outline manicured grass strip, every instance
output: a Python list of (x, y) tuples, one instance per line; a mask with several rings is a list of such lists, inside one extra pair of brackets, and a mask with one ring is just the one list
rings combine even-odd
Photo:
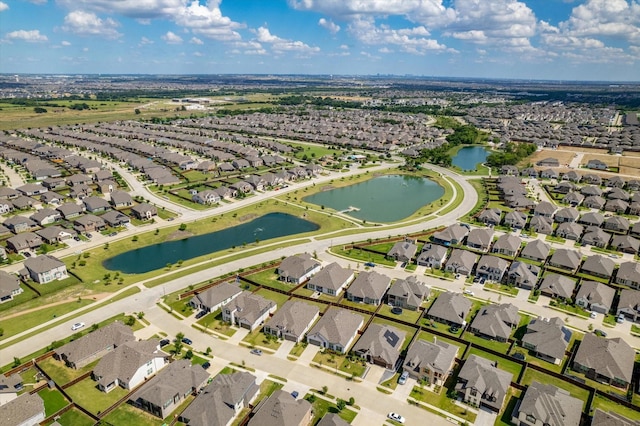
[(332, 413), (337, 413), (339, 417), (346, 421), (347, 423), (351, 423), (357, 414), (355, 411), (351, 410), (346, 407), (341, 410), (339, 410), (336, 404), (309, 393), (305, 395), (304, 399), (312, 403), (314, 415), (316, 418), (321, 419), (327, 412)]
[(52, 356), (38, 363), (39, 366), (60, 386), (62, 386), (85, 373), (92, 370), (94, 366), (98, 363), (98, 360), (79, 369), (73, 369), (68, 367), (61, 361), (55, 360)]
[[(82, 426), (92, 426), (95, 424), (94, 420), (89, 417), (85, 414), (78, 410), (74, 408), (72, 408), (61, 415), (58, 420), (59, 424), (63, 425)], [(48, 425), (52, 424), (56, 420), (51, 420)]]
[[(435, 393), (425, 389), (420, 388), (419, 386), (415, 386), (411, 391), (410, 396), (415, 399), (437, 407), (459, 417), (466, 419), (469, 423), (473, 423), (476, 418), (476, 414), (459, 405), (455, 404), (453, 399), (447, 397), (446, 389), (441, 388), (439, 393)], [(433, 412), (441, 416), (442, 414), (434, 411)]]
[(164, 423), (158, 418), (152, 415), (134, 407), (126, 403), (123, 403), (116, 409), (103, 419), (106, 422), (113, 425), (134, 426), (159, 426)]
[(633, 421), (640, 422), (640, 412), (626, 407), (622, 405), (608, 399), (602, 397), (596, 394), (593, 400), (591, 408), (594, 412), (596, 408), (598, 408), (606, 412), (610, 411), (621, 415)]
[(468, 356), (473, 354), (486, 359), (497, 362), (497, 367), (514, 375), (512, 380), (516, 381), (522, 369), (521, 365), (517, 363), (500, 357), (481, 350), (477, 348), (471, 348), (468, 352)]
[(128, 391), (118, 386), (108, 393), (101, 392), (97, 387), (97, 383), (89, 377), (81, 381), (66, 389), (66, 391), (76, 404), (84, 408), (94, 414), (98, 414), (115, 403), (121, 398), (127, 395)]
[(589, 391), (583, 389), (563, 380), (559, 380), (549, 375), (531, 368), (527, 368), (527, 369), (520, 384), (528, 385), (535, 381), (545, 384), (551, 384), (565, 390), (575, 397), (583, 401), (583, 409), (589, 395)]
[(56, 389), (50, 389), (46, 388), (38, 392), (38, 395), (43, 399), (45, 407), (45, 416), (50, 416), (69, 404), (69, 403), (62, 394), (61, 392)]

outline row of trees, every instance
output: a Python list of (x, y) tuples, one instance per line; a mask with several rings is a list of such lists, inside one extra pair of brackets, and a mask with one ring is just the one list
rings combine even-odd
[(510, 142), (505, 145), (503, 152), (496, 152), (489, 155), (486, 161), (489, 166), (494, 167), (499, 167), (505, 165), (515, 165), (523, 159), (534, 153), (537, 149), (537, 145), (530, 143), (514, 143)]

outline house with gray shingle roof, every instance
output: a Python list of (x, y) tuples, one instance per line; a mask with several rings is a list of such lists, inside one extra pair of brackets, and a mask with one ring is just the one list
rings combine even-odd
[(445, 268), (446, 271), (464, 275), (469, 275), (473, 269), (477, 258), (477, 255), (469, 251), (460, 249), (453, 249), (447, 261)]
[(248, 291), (244, 291), (228, 303), (223, 304), (222, 309), (222, 320), (246, 329), (252, 331), (263, 323), (277, 308), (276, 303), (257, 294), (254, 294)]
[(24, 216), (17, 215), (7, 218), (2, 224), (13, 232), (17, 234), (22, 232), (29, 231), (34, 228), (37, 228), (37, 222), (34, 220)]
[(68, 220), (80, 216), (84, 211), (84, 206), (73, 203), (66, 203), (57, 207), (56, 210), (58, 210), (64, 218)]
[(584, 245), (589, 245), (597, 247), (604, 248), (608, 246), (611, 235), (600, 228), (595, 226), (590, 226), (586, 228), (586, 229), (582, 238), (581, 239), (581, 243)]
[(628, 219), (624, 217), (618, 216), (611, 216), (613, 217), (606, 218), (602, 226), (605, 229), (621, 233), (627, 233), (630, 227), (630, 223)]
[(613, 301), (615, 294), (615, 290), (607, 285), (593, 281), (583, 281), (576, 294), (575, 301), (576, 305), (580, 306), (586, 309), (604, 314), (607, 314), (611, 309), (613, 305)]
[(521, 250), (520, 256), (525, 259), (533, 260), (539, 262), (544, 262), (548, 256), (550, 251), (550, 245), (539, 239), (535, 239), (529, 243)]
[(637, 422), (629, 419), (617, 413), (610, 411), (611, 412), (606, 412), (597, 407), (594, 413), (592, 420), (591, 426), (637, 426)]
[(626, 319), (631, 321), (636, 322), (640, 320), (640, 291), (631, 289), (621, 289), (619, 300), (616, 311), (616, 316), (623, 315)]
[(276, 271), (280, 280), (290, 283), (299, 284), (307, 280), (312, 276), (320, 271), (322, 267), (321, 263), (315, 259), (308, 253), (302, 253), (296, 255), (290, 256), (286, 258), (281, 262)]
[(23, 289), (21, 288), (19, 279), (16, 275), (10, 274), (4, 271), (0, 271), (0, 304), (12, 300), (16, 296), (22, 293)]
[(606, 200), (602, 197), (598, 195), (592, 195), (586, 197), (583, 202), (583, 206), (588, 208), (600, 210), (603, 208), (606, 203)]
[(11, 237), (6, 240), (7, 248), (17, 253), (22, 253), (26, 251), (40, 247), (43, 243), (42, 238), (38, 235), (32, 232), (25, 232)]
[(573, 207), (577, 207), (578, 206), (583, 202), (585, 197), (581, 194), (577, 192), (569, 192), (563, 197), (562, 202), (566, 204), (568, 204)]
[(565, 270), (572, 272), (575, 272), (579, 266), (581, 262), (581, 256), (578, 251), (567, 249), (559, 249), (554, 252), (549, 260), (548, 264), (553, 267)]
[(491, 253), (497, 253), (512, 257), (515, 256), (520, 248), (521, 243), (521, 239), (515, 235), (509, 234), (503, 234), (496, 240), (491, 249)]
[(633, 261), (625, 262), (621, 264), (617, 271), (615, 282), (617, 284), (625, 285), (631, 287), (635, 289), (640, 289), (640, 263)]
[(425, 318), (451, 326), (455, 326), (460, 328), (466, 325), (466, 317), (469, 313), (472, 305), (471, 301), (459, 293), (445, 292), (440, 294), (430, 307)]
[(138, 390), (129, 397), (129, 401), (136, 407), (162, 419), (167, 417), (184, 402), (190, 394), (199, 392), (207, 382), (209, 375), (199, 364), (192, 365), (190, 361), (185, 359), (180, 359), (171, 363), (150, 379)]
[(613, 272), (616, 265), (614, 261), (607, 257), (600, 255), (592, 255), (587, 258), (584, 262), (580, 270), (580, 272), (603, 278), (608, 279), (613, 275)]
[(575, 241), (579, 240), (584, 230), (583, 226), (577, 223), (573, 222), (563, 222), (556, 228), (555, 235), (558, 237), (567, 239)]
[(582, 176), (574, 170), (571, 170), (563, 175), (563, 180), (568, 180), (568, 181), (576, 183), (580, 181)]
[(54, 225), (36, 231), (36, 234), (41, 237), (43, 241), (49, 244), (56, 244), (61, 241), (67, 240), (67, 239), (75, 237), (77, 234), (76, 230), (60, 227), (62, 226)]
[(541, 425), (556, 426), (579, 426), (581, 418), (583, 401), (570, 395), (568, 391), (549, 384), (542, 384), (534, 380), (527, 388), (523, 397), (517, 404), (512, 415), (512, 423), (521, 426), (537, 426)]
[(248, 423), (248, 426), (305, 426), (310, 424), (312, 417), (312, 405), (306, 400), (302, 398), (296, 399), (288, 392), (278, 389), (261, 404), (255, 414)]
[(640, 241), (635, 238), (628, 235), (615, 235), (611, 241), (611, 248), (625, 253), (636, 254), (640, 248)]
[(587, 226), (597, 226), (597, 227), (601, 226), (604, 221), (604, 217), (601, 213), (595, 212), (587, 212), (581, 216), (577, 223)]
[(623, 200), (615, 199), (613, 200), (608, 200), (605, 204), (603, 210), (610, 212), (614, 212), (620, 214), (626, 213), (630, 206), (630, 204)]
[(504, 219), (504, 225), (512, 228), (513, 229), (523, 229), (526, 224), (527, 220), (527, 216), (525, 213), (517, 211), (506, 212)]
[(469, 227), (458, 223), (452, 225), (441, 231), (437, 232), (433, 234), (432, 238), (435, 243), (441, 244), (446, 246), (458, 244), (461, 244), (464, 238), (468, 235), (469, 231)]
[(126, 224), (130, 223), (130, 218), (123, 213), (116, 210), (111, 210), (100, 216), (105, 222), (109, 226), (113, 227), (117, 227), (126, 226)]
[(196, 309), (202, 310), (206, 312), (214, 312), (238, 296), (242, 293), (240, 287), (232, 283), (226, 282), (207, 289), (201, 292), (196, 292), (194, 296), (189, 300), (189, 305)]
[(92, 370), (92, 379), (98, 382), (97, 386), (99, 390), (107, 393), (119, 386), (124, 389), (131, 390), (165, 367), (169, 361), (169, 355), (161, 351), (158, 340), (137, 341), (133, 340), (124, 343), (105, 355)]
[(502, 342), (506, 342), (510, 336), (513, 329), (517, 327), (520, 319), (517, 307), (511, 304), (490, 304), (484, 306), (479, 310), (469, 327), (469, 331), (484, 338), (496, 340)]
[(547, 201), (542, 201), (536, 205), (536, 206), (533, 210), (533, 216), (540, 216), (549, 218), (553, 217), (557, 209), (555, 205)]
[(381, 302), (387, 290), (390, 286), (391, 280), (390, 278), (374, 271), (364, 271), (359, 273), (356, 278), (346, 291), (346, 296), (349, 301), (363, 303), (373, 305), (379, 305)]
[(389, 369), (394, 369), (400, 359), (400, 351), (406, 336), (406, 332), (390, 325), (382, 324), (372, 323), (356, 343), (353, 348), (354, 353), (368, 362)]
[(0, 419), (3, 425), (16, 425), (23, 426), (38, 425), (45, 420), (45, 405), (43, 400), (37, 393), (31, 394), (27, 392), (4, 404), (0, 405)]
[(322, 418), (315, 426), (349, 426), (349, 424), (344, 420), (336, 413), (327, 412)]
[(106, 326), (100, 328), (78, 339), (64, 345), (54, 350), (54, 358), (64, 362), (68, 367), (78, 369), (102, 357), (109, 352), (128, 341), (134, 341), (135, 337), (131, 328), (119, 322), (115, 322)]
[(62, 216), (59, 211), (48, 208), (44, 208), (35, 212), (30, 218), (31, 220), (35, 221), (38, 225), (42, 226), (53, 223), (62, 219)]
[(202, 390), (194, 400), (179, 416), (178, 421), (190, 426), (225, 426), (231, 423), (234, 417), (239, 414), (242, 409), (249, 406), (259, 394), (259, 387), (256, 383), (256, 377), (246, 372), (236, 372), (232, 374), (219, 374), (206, 386)]
[(554, 216), (554, 221), (558, 223), (574, 222), (578, 219), (579, 215), (578, 210), (573, 207), (567, 207), (557, 211)]
[(466, 245), (471, 248), (487, 252), (492, 242), (492, 238), (494, 233), (493, 229), (487, 228), (473, 228), (469, 233), (467, 237)]
[(265, 334), (270, 334), (282, 339), (298, 343), (303, 339), (305, 334), (319, 316), (319, 307), (300, 301), (288, 300), (269, 320), (265, 325), (263, 330)]
[(559, 298), (567, 300), (572, 298), (576, 284), (575, 280), (568, 277), (567, 276), (554, 273), (548, 273), (541, 282), (539, 288), (541, 294), (553, 298)]
[(441, 268), (447, 254), (447, 248), (443, 246), (436, 244), (426, 243), (423, 247), (423, 249), (416, 261), (417, 265), (432, 268)]
[(104, 220), (100, 217), (92, 214), (86, 214), (76, 218), (73, 222), (74, 229), (79, 232), (92, 232), (101, 230), (106, 228), (106, 224)]
[(564, 323), (559, 317), (549, 318), (544, 318), (540, 317), (529, 322), (526, 332), (522, 339), (522, 346), (527, 349), (533, 352), (535, 356), (553, 364), (560, 365), (565, 355), (565, 352), (572, 337), (572, 332), (566, 327)]
[(507, 281), (519, 287), (530, 290), (534, 288), (537, 282), (540, 269), (538, 266), (532, 264), (519, 261), (514, 261), (511, 265), (507, 274)]
[(409, 376), (417, 380), (425, 380), (432, 385), (443, 385), (446, 379), (451, 372), (458, 352), (458, 347), (452, 344), (440, 341), (434, 336), (434, 342), (430, 342), (420, 339), (415, 340), (409, 348), (403, 364), (403, 371), (408, 372)]
[(132, 215), (136, 218), (140, 220), (152, 220), (153, 216), (157, 216), (157, 209), (155, 206), (148, 203), (141, 203), (132, 207), (130, 211)]
[(487, 255), (483, 255), (478, 262), (476, 269), (476, 276), (492, 281), (500, 282), (506, 273), (510, 263), (506, 260), (496, 256)]
[(417, 246), (414, 241), (410, 240), (406, 240), (402, 241), (399, 241), (395, 243), (386, 255), (391, 258), (397, 261), (402, 262), (410, 262), (417, 250)]
[(307, 334), (307, 342), (314, 345), (341, 353), (347, 353), (356, 337), (360, 328), (364, 325), (364, 320), (362, 316), (341, 308), (334, 307), (330, 307)]
[(619, 188), (613, 188), (605, 194), (606, 198), (610, 200), (621, 200), (626, 201), (630, 199), (631, 198), (629, 194), (625, 191)]
[(310, 278), (306, 285), (308, 289), (333, 296), (337, 296), (352, 282), (355, 277), (354, 271), (342, 267), (337, 262), (333, 262), (325, 267), (319, 272)]
[(394, 282), (387, 294), (387, 300), (388, 304), (394, 306), (412, 310), (417, 310), (424, 300), (428, 298), (431, 289), (424, 283), (418, 281), (415, 275), (411, 275), (404, 279), (399, 279)]
[(622, 338), (613, 338), (609, 339), (597, 336), (592, 333), (586, 333), (574, 357), (571, 369), (585, 374), (587, 378), (618, 387), (626, 389), (632, 380), (635, 358), (635, 350)]
[(65, 263), (61, 261), (53, 256), (47, 254), (28, 258), (24, 261), (24, 265), (31, 279), (40, 284), (45, 284), (52, 281), (66, 279), (68, 276)]
[(500, 224), (501, 218), (501, 210), (496, 208), (491, 208), (483, 210), (478, 216), (477, 220), (487, 225), (491, 225), (495, 226)]
[(133, 200), (130, 194), (124, 191), (113, 191), (110, 196), (110, 204), (116, 209), (129, 207), (133, 205)]
[(545, 217), (537, 216), (532, 217), (528, 227), (528, 229), (535, 231), (533, 232), (549, 235), (553, 232), (553, 226), (552, 219)]
[(103, 212), (111, 208), (109, 202), (102, 198), (93, 196), (90, 196), (83, 199), (83, 204), (85, 205), (85, 209), (89, 212), (94, 213), (98, 213)]
[(495, 362), (475, 355), (470, 355), (466, 360), (458, 375), (457, 382), (454, 388), (462, 398), (464, 402), (473, 406), (485, 407), (496, 412), (500, 411), (511, 382), (513, 378), (512, 374), (502, 370), (497, 367)]

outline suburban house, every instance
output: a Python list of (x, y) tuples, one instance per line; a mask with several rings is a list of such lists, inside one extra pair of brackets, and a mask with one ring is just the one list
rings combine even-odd
[(531, 260), (539, 262), (545, 262), (550, 252), (550, 245), (546, 243), (539, 239), (535, 239), (527, 244), (521, 251), (520, 255), (522, 258)]
[(602, 229), (594, 225), (587, 227), (581, 241), (582, 245), (586, 246), (589, 245), (596, 247), (603, 248), (607, 247), (611, 238), (611, 234), (607, 233)]
[(522, 347), (533, 352), (535, 356), (547, 362), (560, 365), (565, 355), (565, 352), (572, 337), (572, 332), (566, 327), (564, 323), (559, 317), (549, 318), (544, 318), (540, 317), (531, 321), (527, 326), (526, 333), (522, 339)]
[(263, 331), (266, 334), (270, 334), (282, 339), (299, 343), (304, 338), (305, 334), (319, 316), (319, 307), (300, 301), (295, 301), (289, 300), (279, 309), (265, 325)]
[(367, 362), (381, 366), (387, 369), (395, 369), (400, 358), (400, 352), (406, 336), (406, 332), (395, 327), (388, 325), (372, 323), (356, 343), (353, 348), (353, 352), (359, 357), (366, 359)]
[(72, 219), (81, 215), (84, 211), (84, 206), (73, 203), (66, 203), (61, 205), (56, 208), (66, 220)]
[(104, 220), (100, 217), (92, 214), (86, 214), (76, 218), (73, 222), (74, 229), (82, 233), (92, 232), (101, 230), (106, 228), (106, 224)]
[(534, 380), (527, 388), (523, 397), (517, 404), (513, 412), (511, 422), (518, 426), (579, 426), (581, 419), (583, 401), (570, 395), (568, 391), (549, 384), (542, 384)]
[(252, 331), (259, 326), (277, 309), (277, 305), (272, 301), (261, 296), (244, 290), (241, 294), (222, 306), (222, 320), (232, 324)]
[(575, 222), (563, 222), (556, 228), (555, 235), (558, 237), (575, 241), (578, 241), (582, 235), (584, 228), (583, 226)]
[(302, 398), (296, 399), (288, 392), (278, 389), (261, 404), (255, 414), (248, 423), (248, 426), (281, 425), (292, 426), (306, 426), (310, 424), (312, 417), (312, 404)]
[(483, 223), (487, 225), (495, 226), (500, 224), (501, 220), (501, 210), (496, 208), (484, 209), (477, 217), (476, 220)]
[(43, 399), (36, 393), (32, 394), (27, 392), (14, 399), (0, 406), (0, 419), (4, 425), (29, 426), (33, 426), (38, 425), (45, 420), (45, 405)]
[(610, 244), (612, 249), (626, 253), (632, 254), (636, 254), (640, 248), (640, 241), (633, 237), (629, 235), (617, 235), (612, 238), (612, 240)]
[(210, 375), (198, 364), (192, 365), (190, 361), (185, 359), (180, 359), (171, 363), (146, 382), (142, 387), (129, 397), (129, 401), (136, 407), (162, 419), (166, 418), (185, 401), (189, 395), (196, 394), (204, 387)]
[(621, 263), (617, 271), (616, 277), (614, 281), (617, 284), (625, 285), (635, 289), (640, 289), (640, 263), (633, 261)]
[(31, 215), (30, 219), (37, 223), (38, 225), (42, 226), (53, 223), (62, 219), (62, 216), (59, 211), (52, 209), (48, 208), (44, 208), (37, 211), (32, 215)]
[(363, 303), (373, 305), (379, 305), (382, 301), (385, 294), (390, 285), (391, 281), (390, 278), (374, 271), (364, 271), (359, 273), (356, 278), (346, 291), (346, 296), (349, 301)]
[(221, 201), (221, 197), (216, 191), (212, 190), (205, 190), (196, 193), (192, 197), (192, 201), (201, 204), (208, 205), (215, 204)]
[(534, 288), (537, 282), (540, 269), (538, 266), (520, 261), (514, 261), (511, 265), (507, 274), (507, 279), (508, 283), (513, 284), (519, 287), (529, 290)]
[(38, 223), (34, 220), (24, 216), (17, 215), (7, 218), (2, 224), (13, 232), (17, 234), (23, 232), (29, 231), (34, 228), (37, 228)]
[(447, 248), (443, 246), (436, 244), (426, 243), (423, 248), (422, 252), (418, 256), (416, 261), (417, 265), (432, 268), (441, 268), (447, 254)]
[(611, 310), (615, 293), (614, 289), (605, 284), (593, 281), (583, 281), (578, 290), (575, 297), (575, 304), (591, 311), (602, 313), (606, 315)]
[(209, 288), (201, 292), (196, 292), (189, 302), (189, 305), (196, 309), (197, 309), (207, 312), (214, 312), (241, 294), (242, 292), (239, 286), (228, 282), (225, 282)]
[(573, 207), (576, 207), (583, 203), (585, 197), (581, 194), (578, 192), (569, 192), (563, 197), (562, 202), (569, 205)]
[(126, 342), (135, 340), (132, 329), (119, 322), (118, 321), (98, 329), (78, 339), (66, 344), (61, 347), (54, 350), (54, 358), (64, 362), (67, 367), (78, 369), (102, 357), (119, 346)]
[(115, 210), (111, 210), (100, 216), (108, 226), (113, 227), (117, 227), (126, 226), (126, 224), (130, 223), (130, 218), (125, 214), (119, 211)]
[(23, 292), (23, 290), (20, 285), (20, 282), (17, 276), (8, 273), (4, 271), (0, 271), (0, 304), (7, 302), (11, 300)]
[(577, 269), (581, 262), (581, 257), (580, 253), (574, 250), (566, 249), (557, 249), (551, 256), (548, 262), (549, 266), (568, 271), (574, 273)]
[(40, 247), (43, 243), (42, 238), (38, 235), (32, 232), (26, 232), (11, 237), (6, 240), (7, 248), (17, 253), (22, 253), (26, 251)]
[(628, 219), (624, 217), (620, 216), (611, 216), (613, 217), (606, 218), (602, 226), (604, 229), (620, 233), (627, 233), (630, 227), (630, 223)]
[(301, 284), (320, 271), (322, 267), (321, 263), (313, 258), (310, 254), (306, 253), (296, 255), (287, 257), (281, 262), (276, 271), (279, 277), (279, 279), (288, 283)]
[(533, 232), (549, 235), (553, 232), (553, 224), (550, 218), (539, 216), (533, 216), (529, 224), (529, 229), (535, 231)]
[(351, 346), (364, 322), (364, 318), (360, 315), (356, 314), (345, 309), (334, 307), (330, 307), (307, 334), (307, 342), (314, 345), (340, 353), (347, 353)]
[(246, 372), (236, 372), (232, 374), (219, 374), (205, 387), (201, 391), (191, 404), (180, 414), (178, 421), (190, 426), (225, 426), (230, 424), (234, 417), (238, 415), (242, 409), (248, 407), (259, 394), (259, 387), (256, 383), (256, 377)]
[(497, 367), (495, 362), (475, 355), (469, 355), (459, 373), (455, 389), (462, 398), (464, 402), (476, 407), (485, 407), (495, 412), (499, 412), (502, 406), (511, 382), (513, 378), (512, 374), (502, 370)]
[(327, 412), (322, 418), (315, 426), (349, 426), (349, 424), (344, 420), (336, 413)]
[(572, 223), (576, 221), (579, 217), (579, 213), (577, 209), (573, 207), (567, 207), (557, 211), (554, 216), (554, 221), (558, 223)]
[(583, 206), (589, 208), (599, 210), (603, 209), (604, 205), (605, 205), (606, 201), (602, 196), (598, 195), (589, 195), (591, 196), (586, 196), (586, 197), (583, 201)]
[(449, 226), (443, 230), (434, 233), (432, 237), (433, 242), (447, 246), (457, 244), (461, 244), (464, 238), (468, 235), (469, 231), (469, 226), (457, 223)]
[(399, 262), (410, 262), (415, 254), (417, 250), (417, 246), (414, 241), (409, 239), (404, 240), (395, 243), (386, 255), (386, 256), (395, 260)]
[(460, 249), (453, 249), (446, 263), (445, 270), (446, 271), (458, 274), (466, 275), (470, 275), (476, 262), (477, 255), (469, 251)]
[(592, 275), (598, 277), (608, 279), (612, 276), (615, 266), (615, 262), (609, 258), (601, 255), (592, 255), (587, 258), (584, 262), (580, 270), (580, 272)]
[(466, 245), (471, 248), (485, 252), (488, 251), (490, 246), (492, 242), (492, 238), (494, 233), (493, 229), (489, 228), (475, 228), (470, 231), (467, 237)]
[(517, 254), (520, 248), (521, 242), (520, 238), (514, 235), (510, 234), (503, 234), (496, 240), (492, 247), (491, 252), (501, 254), (508, 256), (513, 257)]
[(554, 215), (557, 209), (555, 205), (547, 201), (542, 201), (536, 205), (536, 206), (533, 210), (533, 216), (540, 216), (549, 218), (553, 218)]
[(308, 289), (333, 296), (337, 296), (352, 282), (355, 277), (354, 271), (344, 268), (336, 262), (333, 262), (325, 267), (319, 272), (310, 278), (306, 285)]
[(421, 305), (424, 300), (428, 298), (431, 289), (424, 283), (418, 281), (415, 275), (411, 275), (404, 279), (397, 279), (387, 293), (387, 300), (388, 304), (394, 306), (416, 311)]
[(119, 386), (124, 389), (131, 390), (155, 374), (167, 365), (169, 361), (169, 355), (160, 350), (159, 341), (153, 340), (127, 341), (105, 355), (92, 370), (92, 379), (98, 382), (97, 386), (99, 390), (107, 393)]
[(505, 214), (504, 221), (504, 225), (509, 227), (513, 229), (522, 229), (525, 227), (527, 220), (527, 215), (522, 212), (514, 210)]
[(571, 369), (585, 374), (587, 378), (603, 383), (626, 389), (632, 380), (635, 358), (635, 350), (630, 346), (621, 338), (613, 338), (609, 339), (595, 335), (594, 333), (586, 333), (574, 357)]
[(476, 275), (487, 280), (499, 282), (501, 281), (509, 266), (509, 262), (506, 260), (496, 256), (487, 255), (483, 255), (478, 262), (476, 269)]
[(442, 386), (451, 372), (458, 352), (458, 347), (452, 344), (440, 341), (434, 336), (434, 342), (430, 342), (421, 339), (415, 340), (408, 350), (407, 355), (404, 361), (403, 370), (409, 374), (409, 376), (417, 380), (425, 380), (431, 385), (438, 385)]
[(520, 318), (518, 314), (518, 309), (515, 305), (509, 304), (490, 304), (484, 306), (479, 310), (469, 327), (469, 331), (483, 338), (495, 340), (502, 342), (506, 342), (510, 336), (512, 332), (518, 325)]
[(45, 284), (52, 281), (66, 279), (68, 276), (65, 263), (50, 255), (39, 255), (39, 256), (27, 258), (24, 262), (24, 264), (29, 276), (32, 280), (41, 284)]
[(583, 214), (577, 222), (586, 226), (593, 226), (600, 227), (604, 221), (604, 216), (597, 212), (588, 212)]
[(42, 240), (48, 244), (56, 244), (60, 242), (76, 236), (77, 232), (72, 229), (68, 229), (57, 225), (53, 225), (42, 229), (37, 231), (36, 230), (36, 234), (42, 238)]
[[(619, 301), (617, 306), (616, 315), (617, 316), (623, 315), (626, 319), (636, 322), (640, 319), (640, 291), (636, 290), (628, 289), (623, 289), (620, 293)], [(1, 286), (1, 280), (0, 283)]]
[(149, 203), (141, 203), (136, 205), (131, 208), (131, 213), (136, 219), (143, 220), (151, 220), (155, 216), (157, 216), (157, 208)]
[(445, 292), (440, 294), (430, 307), (425, 318), (451, 326), (455, 326), (460, 328), (466, 325), (466, 316), (468, 315), (472, 305), (471, 301), (459, 293)]
[(103, 212), (111, 208), (109, 202), (102, 198), (93, 196), (90, 196), (83, 199), (83, 203), (85, 206), (86, 211), (93, 213), (98, 213)]
[(133, 205), (133, 200), (130, 194), (124, 191), (112, 191), (110, 197), (110, 203), (113, 207), (117, 209), (129, 207)]
[(564, 275), (553, 273), (547, 273), (541, 282), (539, 287), (540, 293), (548, 297), (568, 300), (572, 298), (576, 283), (574, 279)]

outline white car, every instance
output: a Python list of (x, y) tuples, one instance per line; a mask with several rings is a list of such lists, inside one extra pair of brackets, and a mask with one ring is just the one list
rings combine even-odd
[(597, 318), (597, 313), (592, 311), (591, 313), (590, 311), (590, 318), (594, 319)]
[(85, 325), (85, 323), (83, 322), (80, 322), (73, 324), (71, 328), (74, 331), (83, 328)]
[(394, 412), (390, 412), (388, 415), (388, 418), (402, 424), (405, 422), (405, 418), (402, 416)]
[(464, 290), (464, 292), (462, 293), (472, 296), (474, 295), (474, 292), (470, 290)]

